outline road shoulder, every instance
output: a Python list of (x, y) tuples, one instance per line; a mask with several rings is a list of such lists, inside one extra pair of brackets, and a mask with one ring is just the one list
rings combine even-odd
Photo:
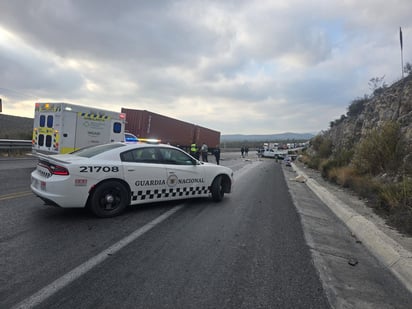
[[(348, 215), (354, 222), (358, 221), (364, 223), (354, 228), (349, 226), (336, 215), (328, 204), (344, 204), (340, 199), (332, 194), (329, 189), (318, 185), (325, 195), (329, 194), (329, 200), (322, 201), (318, 195), (314, 193), (309, 183), (316, 181), (298, 169), (300, 173), (296, 172), (294, 168), (283, 166), (284, 175), (296, 207), (301, 219), (308, 245), (311, 247), (312, 255), (332, 307), (345, 308), (408, 308), (412, 306), (412, 295), (403, 283), (397, 279), (386, 265), (368, 246), (369, 239), (362, 237), (362, 233), (370, 233), (370, 225), (365, 223), (367, 221), (364, 216), (358, 215), (355, 220), (354, 211), (350, 208), (345, 210), (344, 215)], [(295, 180), (298, 175), (304, 175), (306, 181), (302, 183)], [(398, 264), (401, 268), (406, 266)], [(347, 193), (342, 191), (342, 195)]]

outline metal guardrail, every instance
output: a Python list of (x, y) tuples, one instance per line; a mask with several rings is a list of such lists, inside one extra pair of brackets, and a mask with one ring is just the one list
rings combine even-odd
[[(31, 150), (32, 146), (32, 141), (30, 140), (20, 140), (4, 139), (0, 139), (0, 151), (4, 151), (9, 152), (16, 150)], [(221, 150), (224, 152), (236, 152), (236, 151), (240, 152), (240, 148), (222, 148)], [(301, 149), (304, 147), (300, 147), (298, 148), (285, 150), (286, 152), (289, 151), (296, 151)], [(257, 150), (251, 150), (251, 152), (255, 151)]]
[(10, 152), (16, 150), (27, 150), (31, 149), (32, 145), (32, 141), (30, 140), (20, 140), (4, 139), (0, 139), (0, 150)]

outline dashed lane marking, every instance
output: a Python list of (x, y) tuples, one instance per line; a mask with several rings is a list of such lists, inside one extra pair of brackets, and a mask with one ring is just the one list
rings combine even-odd
[(32, 295), (13, 307), (13, 309), (21, 309), (32, 308), (38, 305), (83, 275), (129, 244), (171, 216), (185, 206), (181, 205), (173, 208), (163, 214), (145, 225), (119, 241), (110, 247), (72, 270)]

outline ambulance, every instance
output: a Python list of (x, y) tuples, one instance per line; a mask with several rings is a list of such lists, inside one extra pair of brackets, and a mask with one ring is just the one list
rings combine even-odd
[(66, 103), (35, 103), (35, 111), (32, 141), (32, 149), (33, 153), (53, 154), (61, 154), (68, 153), (83, 147), (113, 142), (123, 142), (125, 139), (125, 129), (126, 117), (124, 113), (121, 113)]

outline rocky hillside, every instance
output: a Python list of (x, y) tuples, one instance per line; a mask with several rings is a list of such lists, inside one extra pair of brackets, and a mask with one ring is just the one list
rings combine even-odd
[(322, 177), (334, 183), (351, 190), (367, 201), (368, 205), (384, 216), (386, 222), (403, 233), (412, 235), (412, 73), (409, 76), (389, 86), (380, 87), (375, 89), (372, 95), (355, 100), (349, 105), (347, 114), (338, 119), (331, 122), (329, 129), (311, 140), (311, 147), (302, 158), (303, 162), (316, 169), (320, 170)]
[(389, 87), (382, 88), (375, 92), (373, 96), (355, 100), (349, 108), (347, 114), (331, 123), (331, 128), (323, 134), (332, 141), (335, 150), (352, 148), (355, 145), (373, 128), (378, 128), (387, 121), (395, 121), (400, 125), (401, 130), (409, 144), (412, 145), (412, 73), (409, 76), (395, 83)]

